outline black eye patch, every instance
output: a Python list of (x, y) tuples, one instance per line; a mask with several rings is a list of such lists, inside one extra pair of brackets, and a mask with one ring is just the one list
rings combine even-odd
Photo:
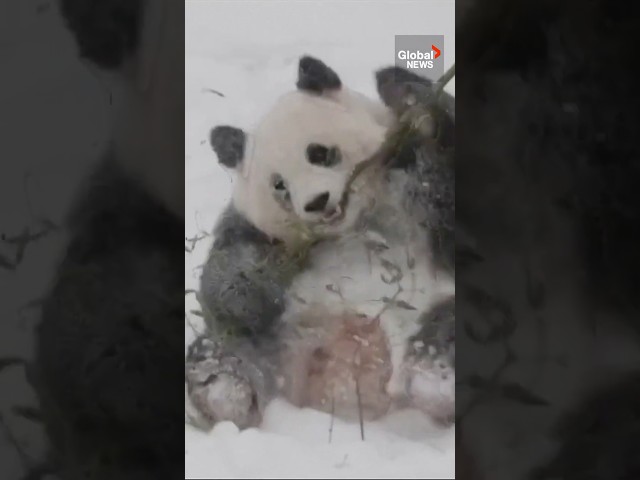
[(291, 195), (288, 189), (288, 186), (286, 182), (283, 177), (278, 174), (273, 174), (271, 180), (271, 185), (273, 189), (274, 196), (278, 202), (284, 209), (289, 210), (291, 207)]
[(284, 179), (281, 175), (277, 174), (273, 174), (271, 178), (271, 182), (273, 189), (282, 192), (287, 190), (287, 185)]
[(336, 147), (329, 147), (319, 144), (312, 143), (307, 146), (306, 155), (309, 162), (313, 165), (325, 167), (332, 167), (338, 165), (341, 160), (340, 150)]

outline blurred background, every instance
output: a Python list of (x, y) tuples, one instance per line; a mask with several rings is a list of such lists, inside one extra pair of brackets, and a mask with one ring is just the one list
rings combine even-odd
[(27, 469), (37, 464), (44, 450), (44, 441), (40, 426), (30, 414), (30, 408), (36, 406), (34, 396), (25, 380), (24, 369), (10, 360), (30, 358), (32, 345), (32, 333), (39, 316), (38, 302), (46, 290), (65, 246), (65, 233), (59, 227), (81, 182), (105, 148), (112, 108), (110, 79), (77, 58), (75, 43), (63, 24), (55, 0), (4, 0), (0, 5), (0, 173), (0, 291), (3, 295), (0, 304), (0, 409), (0, 462), (3, 478), (11, 479), (22, 478)]

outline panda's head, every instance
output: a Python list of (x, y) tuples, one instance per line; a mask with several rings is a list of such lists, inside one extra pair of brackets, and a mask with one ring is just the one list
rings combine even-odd
[[(348, 179), (356, 165), (371, 157), (381, 146), (393, 118), (391, 110), (380, 102), (376, 102), (345, 88), (337, 74), (322, 62), (309, 56), (300, 60), (296, 90), (281, 97), (251, 133), (229, 126), (217, 126), (211, 131), (210, 142), (222, 165), (236, 172), (233, 194), (233, 206), (258, 228), (272, 237), (286, 240), (295, 222), (313, 226), (328, 233), (342, 231), (351, 226), (367, 203), (364, 194), (359, 196), (361, 201), (350, 201), (347, 211), (341, 211), (339, 205), (344, 194)], [(367, 192), (369, 197), (375, 196), (373, 187)]]

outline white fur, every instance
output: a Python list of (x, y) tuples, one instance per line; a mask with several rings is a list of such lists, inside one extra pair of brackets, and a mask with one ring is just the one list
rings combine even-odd
[[(400, 206), (400, 193), (403, 187), (403, 174), (399, 174), (386, 185), (377, 185), (378, 198), (384, 200), (377, 203), (373, 212), (381, 231), (377, 232), (369, 229), (344, 236), (339, 241), (317, 246), (311, 251), (310, 268), (296, 278), (289, 291), (287, 309), (284, 318), (285, 322), (294, 322), (305, 317), (305, 313), (314, 308), (339, 314), (347, 308), (371, 317), (380, 316), (381, 325), (390, 340), (393, 375), (386, 390), (393, 396), (399, 396), (404, 388), (404, 376), (401, 367), (406, 353), (408, 338), (419, 330), (418, 316), (440, 299), (454, 293), (455, 287), (452, 278), (444, 275), (436, 276), (432, 267), (427, 235), (419, 226), (413, 225)], [(399, 283), (402, 290), (394, 299), (412, 305), (415, 310), (393, 307), (385, 308), (384, 297), (394, 298), (398, 291), (398, 283), (384, 283), (382, 276), (389, 280), (392, 275), (382, 262), (386, 261), (402, 269), (402, 278)], [(371, 241), (385, 244), (388, 248), (380, 254), (372, 253), (367, 246)], [(453, 396), (454, 382), (439, 382), (438, 389), (447, 388), (446, 396)]]
[[(355, 166), (370, 157), (382, 145), (390, 120), (390, 113), (382, 105), (354, 92), (344, 89), (329, 95), (321, 96), (295, 91), (280, 98), (250, 136), (241, 174), (237, 176), (234, 188), (233, 201), (237, 209), (242, 213), (260, 230), (272, 236), (286, 240), (291, 232), (292, 223), (299, 219), (311, 222), (317, 220), (316, 215), (304, 212), (304, 206), (317, 195), (324, 192), (330, 192), (330, 205), (337, 205), (343, 193), (347, 179)], [(308, 143), (339, 146), (342, 156), (342, 162), (332, 169), (311, 165), (305, 155)], [(285, 211), (274, 198), (270, 178), (275, 173), (282, 175), (287, 181), (292, 201), (292, 211)], [(355, 219), (356, 215), (347, 215), (346, 221), (341, 222), (341, 229), (347, 228)]]

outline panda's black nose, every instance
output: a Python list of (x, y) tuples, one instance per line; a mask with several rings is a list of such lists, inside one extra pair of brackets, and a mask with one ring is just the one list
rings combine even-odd
[(304, 208), (305, 212), (320, 212), (324, 211), (324, 210), (327, 205), (330, 196), (329, 192), (325, 192), (313, 198), (313, 200), (306, 204)]

